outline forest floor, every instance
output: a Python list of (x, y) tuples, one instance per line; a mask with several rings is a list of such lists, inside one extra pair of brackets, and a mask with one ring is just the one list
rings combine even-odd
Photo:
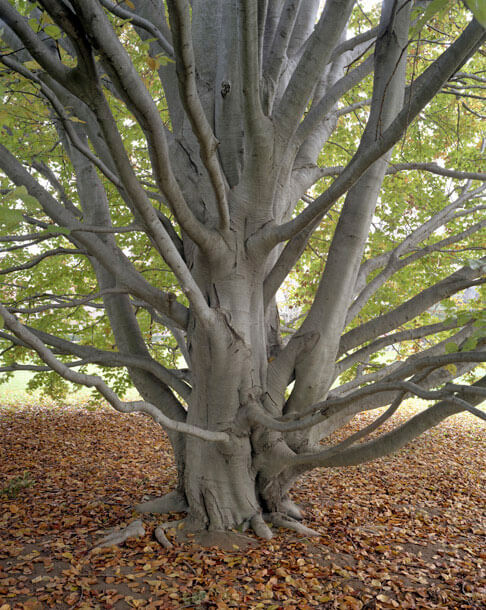
[[(407, 608), (486, 609), (486, 447), (484, 423), (468, 414), (457, 415), (427, 433), (395, 455), (356, 468), (315, 470), (300, 481), (293, 497), (306, 511), (306, 524), (322, 533), (319, 538), (306, 539), (279, 529), (274, 538), (243, 551), (238, 548), (228, 551), (175, 542), (173, 549), (165, 550), (152, 537), (160, 517), (143, 516), (147, 534), (143, 539), (131, 539), (122, 547), (90, 550), (106, 529), (126, 525), (136, 518), (132, 508), (144, 495), (159, 496), (171, 489), (176, 475), (166, 437), (159, 427), (142, 415), (121, 416), (103, 407), (90, 412), (82, 401), (68, 406), (16, 404), (12, 398), (0, 410), (0, 610), (56, 608), (92, 609), (126, 608), (279, 609), (336, 608), (340, 609)], [(372, 415), (367, 413), (346, 428), (345, 434), (370, 421)], [(391, 424), (411, 415), (421, 407), (412, 402)]]

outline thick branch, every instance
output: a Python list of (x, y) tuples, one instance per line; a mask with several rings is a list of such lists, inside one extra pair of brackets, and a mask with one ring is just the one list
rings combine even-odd
[(421, 292), (393, 310), (359, 326), (343, 335), (338, 353), (344, 353), (361, 344), (393, 330), (420, 314), (436, 303), (470, 286), (477, 285), (486, 282), (485, 278), (475, 279), (481, 276), (480, 270), (464, 267), (443, 280)]
[(361, 145), (349, 163), (334, 183), (298, 216), (294, 219), (282, 225), (270, 225), (263, 228), (260, 233), (256, 234), (252, 241), (257, 242), (263, 241), (270, 248), (282, 241), (289, 239), (316, 218), (321, 217), (332, 207), (339, 197), (353, 185), (370, 165), (380, 157), (398, 141), (405, 129), (442, 87), (456, 70), (476, 51), (486, 36), (484, 29), (474, 19), (457, 40), (432, 64), (417, 78), (403, 108), (387, 129), (377, 138), (376, 142)]
[(297, 127), (303, 115), (307, 104), (312, 94), (316, 82), (322, 74), (341, 35), (349, 18), (354, 2), (353, 0), (328, 0), (318, 23), (294, 72), (275, 114), (275, 120), (287, 136), (292, 134)]
[(115, 4), (109, 0), (100, 0), (101, 4), (110, 11), (110, 12), (124, 20), (129, 19), (133, 25), (142, 28), (151, 34), (158, 42), (169, 58), (174, 58), (174, 50), (172, 46), (159, 29), (150, 21), (126, 9), (119, 5)]
[(56, 358), (43, 342), (25, 327), (0, 304), (0, 314), (3, 318), (6, 326), (20, 339), (34, 349), (42, 360), (53, 370), (67, 380), (77, 384), (96, 388), (105, 399), (118, 411), (125, 413), (141, 412), (149, 415), (158, 423), (168, 429), (209, 441), (229, 441), (228, 433), (207, 430), (182, 422), (167, 418), (154, 404), (144, 401), (123, 402), (104, 382), (101, 378), (95, 375), (89, 375), (72, 370)]
[(45, 45), (30, 26), (27, 19), (19, 14), (8, 0), (0, 0), (0, 12), (3, 20), (22, 42), (35, 60), (50, 74), (60, 82), (67, 82), (72, 78), (74, 70), (67, 67), (59, 60), (58, 56), (53, 49)]
[(275, 89), (283, 69), (284, 63), (287, 57), (288, 46), (300, 7), (302, 0), (286, 0), (274, 38), (270, 54), (265, 69), (264, 77), (268, 79), (272, 84)]
[(168, 7), (174, 45), (176, 52), (176, 64), (181, 96), (185, 109), (200, 147), (201, 158), (207, 170), (216, 195), (219, 211), (220, 229), (224, 231), (228, 230), (230, 221), (227, 194), (227, 185), (218, 158), (217, 152), (218, 142), (208, 121), (198, 94), (196, 80), (196, 66), (191, 31), (190, 7), (187, 0), (168, 0)]
[(254, 137), (258, 135), (258, 130), (263, 118), (263, 113), (260, 98), (260, 72), (258, 48), (258, 9), (256, 0), (243, 0), (242, 4), (243, 12), (241, 26), (243, 45), (242, 57), (243, 71), (243, 92), (246, 98), (244, 106), (244, 110), (247, 127)]
[[(176, 321), (181, 327), (185, 327), (187, 320), (187, 310), (175, 300), (174, 296), (160, 291), (149, 284), (133, 266), (127, 257), (117, 248), (108, 247), (95, 235), (88, 233), (80, 232), (76, 238), (86, 249), (94, 257), (117, 277), (121, 286), (126, 286), (129, 292), (148, 302)], [(77, 219), (54, 199), (25, 169), (18, 161), (4, 146), (0, 144), (0, 166), (15, 184), (25, 186), (30, 194), (37, 199), (43, 208), (45, 213), (53, 219), (59, 226), (68, 226), (72, 223), (77, 224)]]
[[(203, 248), (210, 246), (218, 236), (198, 220), (186, 202), (172, 170), (164, 125), (156, 104), (135, 68), (127, 52), (116, 35), (103, 10), (94, 0), (72, 1), (78, 15), (88, 30), (95, 49), (102, 54), (103, 62), (120, 96), (126, 103), (141, 125), (147, 138), (149, 152), (159, 188), (172, 208), (179, 223), (191, 238)], [(173, 260), (169, 264), (176, 272), (186, 276), (184, 282), (188, 286), (192, 280), (184, 270), (184, 266), (178, 255), (170, 245), (144, 190), (139, 183), (124, 147), (122, 139), (108, 103), (103, 93), (102, 87), (93, 58), (85, 58), (86, 84), (90, 89), (90, 106), (95, 112), (107, 144), (127, 192), (145, 221), (164, 257), (170, 256)], [(197, 291), (194, 284), (190, 290), (199, 302), (198, 308), (203, 312), (204, 307), (201, 299), (197, 299)]]
[[(395, 452), (412, 440), (427, 430), (433, 427), (445, 419), (464, 410), (463, 406), (451, 403), (447, 400), (443, 400), (418, 414), (398, 428), (370, 442), (352, 447), (336, 455), (326, 450), (316, 454), (304, 454), (293, 456), (292, 465), (305, 466), (305, 470), (319, 466), (332, 467), (341, 467), (361, 464)], [(471, 406), (479, 404), (485, 400), (481, 394), (470, 400)], [(481, 389), (486, 387), (486, 376), (472, 386)]]
[(374, 58), (371, 54), (367, 59), (336, 82), (317, 103), (311, 107), (311, 109), (299, 126), (295, 137), (296, 145), (300, 146), (319, 126), (331, 112), (334, 106), (345, 93), (355, 86), (372, 72), (374, 65)]

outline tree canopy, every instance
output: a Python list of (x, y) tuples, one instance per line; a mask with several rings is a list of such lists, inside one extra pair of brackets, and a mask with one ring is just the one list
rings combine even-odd
[[(389, 453), (450, 415), (465, 410), (485, 419), (478, 405), (486, 394), (482, 365), (486, 358), (484, 212), (486, 135), (483, 129), (485, 76), (483, 8), (474, 2), (385, 0), (366, 9), (352, 0), (277, 0), (137, 0), (115, 3), (110, 0), (0, 0), (0, 132), (1, 313), (5, 326), (0, 332), (2, 372), (35, 371), (30, 386), (61, 397), (73, 383), (94, 388), (119, 412), (147, 412), (169, 432), (180, 476), (173, 496), (146, 510), (187, 509), (192, 526), (227, 529), (243, 522), (265, 537), (271, 536), (263, 518), (306, 532), (288, 492), (296, 478), (310, 468), (357, 464)], [(412, 395), (431, 401), (433, 405), (394, 431), (362, 443)], [(335, 446), (324, 443), (332, 432), (360, 412), (389, 406), (371, 425)], [(143, 399), (124, 402), (124, 392), (133, 384)]]

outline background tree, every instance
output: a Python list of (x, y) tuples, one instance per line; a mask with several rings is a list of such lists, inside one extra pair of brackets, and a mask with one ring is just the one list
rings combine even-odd
[[(480, 300), (485, 279), (483, 196), (486, 174), (478, 171), (485, 147), (478, 125), (482, 117), (485, 30), (461, 4), (439, 1), (414, 7), (409, 0), (387, 0), (367, 13), (352, 0), (278, 0), (124, 0), (44, 0), (36, 2), (1, 0), (3, 101), (0, 158), (2, 198), (2, 371), (36, 370), (33, 384), (56, 394), (66, 390), (63, 380), (96, 388), (117, 411), (147, 413), (169, 433), (179, 473), (173, 493), (139, 508), (143, 511), (186, 510), (189, 530), (251, 527), (260, 537), (272, 537), (266, 521), (309, 533), (288, 493), (298, 476), (316, 467), (358, 464), (392, 452), (446, 417), (465, 409), (485, 419), (476, 406), (486, 394), (484, 379), (478, 379), (477, 366), (486, 359), (484, 321)], [(361, 443), (412, 394), (435, 402), (398, 429)], [(359, 412), (388, 405), (374, 423), (335, 446), (325, 440)], [(287, 277), (285, 325), (281, 325), (276, 295)], [(131, 382), (143, 399), (125, 403), (121, 396)], [(471, 384), (451, 382), (469, 372)], [(468, 301), (453, 298), (469, 288)]]

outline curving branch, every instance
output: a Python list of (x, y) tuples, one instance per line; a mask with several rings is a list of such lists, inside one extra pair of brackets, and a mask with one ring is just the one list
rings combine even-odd
[(461, 180), (465, 179), (472, 180), (486, 181), (486, 173), (480, 172), (473, 172), (449, 169), (442, 167), (432, 161), (431, 163), (400, 163), (390, 164), (386, 171), (387, 175), (393, 175), (402, 171), (409, 171), (413, 170), (426, 171), (435, 174)]
[[(73, 1), (77, 15), (90, 35), (90, 40), (94, 50), (101, 54), (102, 62), (118, 94), (134, 115), (144, 131), (158, 187), (171, 207), (177, 220), (186, 233), (203, 249), (208, 249), (220, 236), (198, 220), (188, 205), (172, 170), (165, 128), (158, 108), (132, 63), (127, 52), (116, 35), (102, 8), (93, 0), (80, 1)], [(169, 238), (156, 218), (156, 214), (136, 176), (110, 108), (103, 91), (103, 86), (93, 56), (83, 58), (84, 82), (74, 88), (76, 94), (85, 99), (95, 112), (106, 143), (130, 199), (135, 204), (165, 259), (168, 255), (176, 269), (190, 281), (180, 257), (168, 242)], [(198, 308), (203, 318), (204, 306), (193, 284), (191, 291), (199, 302)]]
[[(295, 455), (288, 458), (288, 465), (303, 467), (305, 471), (318, 466), (331, 467), (341, 467), (361, 464), (395, 452), (424, 432), (450, 416), (465, 410), (464, 405), (451, 402), (445, 399), (416, 415), (404, 424), (388, 433), (377, 438), (367, 443), (355, 445), (343, 451), (325, 450), (320, 452)], [(474, 408), (473, 405), (478, 405), (484, 401), (484, 390), (486, 386), (486, 377), (484, 377), (470, 387), (481, 391), (476, 396), (471, 398), (469, 404), (474, 410), (474, 414), (486, 418), (484, 412)]]
[(157, 41), (168, 57), (172, 59), (174, 58), (174, 48), (159, 29), (150, 21), (123, 7), (108, 0), (100, 0), (101, 3), (108, 11), (124, 20), (129, 20), (133, 25), (143, 29), (152, 35)]
[(430, 236), (435, 231), (449, 222), (465, 216), (471, 215), (478, 211), (482, 210), (485, 206), (477, 206), (473, 208), (466, 209), (461, 212), (457, 212), (457, 209), (464, 205), (466, 202), (482, 195), (486, 188), (486, 184), (483, 184), (476, 188), (471, 190), (465, 190), (456, 198), (409, 234), (396, 248), (367, 260), (362, 264), (356, 281), (355, 292), (359, 293), (365, 288), (367, 279), (370, 274), (381, 267), (385, 267), (393, 257), (400, 257), (413, 251), (419, 244)]
[(103, 161), (93, 154), (89, 147), (83, 144), (77, 134), (71, 119), (64, 109), (63, 105), (59, 101), (53, 91), (37, 76), (31, 71), (23, 66), (23, 64), (8, 56), (0, 56), (0, 62), (36, 84), (41, 92), (51, 105), (61, 122), (73, 145), (83, 154), (116, 186), (120, 188), (122, 184), (118, 177)]
[(295, 218), (281, 225), (273, 224), (266, 226), (251, 239), (256, 248), (263, 243), (269, 250), (282, 241), (289, 239), (317, 218), (321, 218), (333, 206), (340, 196), (350, 189), (366, 170), (398, 141), (405, 129), (417, 115), (438, 92), (456, 70), (479, 48), (486, 36), (485, 29), (474, 19), (455, 42), (432, 64), (418, 77), (409, 93), (402, 109), (386, 130), (372, 143), (362, 143), (348, 165), (328, 189)]
[[(460, 180), (473, 180), (486, 181), (486, 173), (457, 170), (442, 167), (434, 162), (426, 162), (418, 163), (389, 163), (386, 171), (386, 175), (394, 175), (403, 171), (425, 171), (434, 174), (449, 177)], [(333, 176), (339, 176), (344, 170), (346, 166), (334, 166), (332, 167), (315, 168), (315, 182), (324, 177)], [(350, 111), (355, 109), (350, 106)], [(357, 103), (361, 106), (361, 102)]]
[(376, 26), (341, 43), (336, 47), (331, 56), (330, 61), (333, 62), (341, 55), (351, 50), (352, 50), (366, 42), (373, 41), (377, 36), (379, 32), (379, 28), (380, 27)]
[[(331, 112), (333, 108), (342, 96), (360, 82), (373, 71), (374, 63), (374, 58), (372, 54), (358, 66), (346, 74), (334, 84), (316, 104), (313, 104), (310, 110), (298, 128), (295, 137), (295, 144), (300, 147), (308, 137), (318, 128)], [(360, 100), (359, 106), (364, 103)], [(350, 112), (347, 108), (345, 112)]]
[(5, 326), (13, 332), (15, 336), (35, 350), (41, 359), (53, 370), (67, 380), (77, 384), (96, 388), (105, 399), (118, 411), (124, 413), (140, 412), (149, 415), (158, 423), (168, 429), (209, 441), (229, 441), (229, 435), (225, 432), (207, 430), (179, 421), (174, 420), (166, 416), (154, 405), (146, 401), (123, 402), (104, 382), (99, 376), (85, 374), (72, 370), (54, 356), (52, 352), (44, 343), (17, 320), (4, 306), (0, 304), (0, 315), (4, 318)]
[(391, 331), (412, 319), (439, 301), (471, 286), (483, 284), (486, 280), (482, 275), (480, 270), (467, 267), (463, 267), (441, 281), (427, 288), (393, 310), (359, 326), (353, 329), (342, 336), (339, 351), (342, 354), (368, 341), (373, 340), (377, 337)]
[[(68, 366), (80, 366), (84, 364), (94, 364), (113, 368), (122, 367), (139, 369), (151, 374), (157, 379), (173, 389), (186, 400), (190, 398), (191, 387), (182, 379), (177, 371), (166, 368), (148, 355), (139, 355), (103, 350), (89, 346), (80, 345), (68, 340), (45, 332), (30, 326), (24, 325), (27, 330), (45, 345), (49, 345), (54, 348), (53, 353), (64, 355), (73, 355), (80, 359)], [(1, 332), (0, 337), (24, 347), (31, 347), (28, 343), (20, 341)], [(16, 309), (5, 307), (8, 312), (12, 314)], [(28, 370), (38, 370), (36, 369), (24, 369)]]
[(60, 82), (68, 82), (74, 78), (75, 70), (64, 65), (53, 48), (46, 45), (28, 24), (28, 19), (20, 14), (12, 5), (8, 0), (0, 0), (0, 10), (3, 20), (6, 24), (22, 42), (26, 49), (39, 64), (43, 68), (57, 80)]
[[(171, 318), (182, 328), (186, 327), (188, 314), (187, 309), (176, 301), (174, 295), (160, 291), (148, 283), (119, 248), (108, 247), (101, 239), (92, 233), (80, 232), (76, 238), (85, 248), (92, 255), (104, 266), (109, 269), (119, 281), (121, 286), (126, 286), (130, 293), (148, 302)], [(0, 166), (14, 183), (19, 186), (25, 186), (30, 194), (38, 200), (46, 214), (60, 226), (68, 226), (72, 223), (77, 223), (77, 219), (54, 199), (49, 192), (45, 190), (6, 148), (0, 144)]]
[(390, 257), (386, 267), (367, 284), (356, 298), (350, 307), (346, 319), (346, 324), (349, 324), (359, 313), (372, 296), (384, 285), (386, 281), (401, 269), (424, 257), (433, 252), (439, 251), (448, 246), (463, 240), (472, 235), (481, 231), (486, 225), (486, 220), (476, 223), (464, 231), (457, 234), (424, 247), (416, 251), (407, 257), (400, 259), (394, 252)]
[[(395, 379), (405, 379), (408, 375), (400, 373), (404, 370), (411, 370), (409, 365), (412, 365), (422, 358), (430, 358), (445, 354), (447, 343), (455, 342), (459, 345), (458, 350), (462, 350), (467, 340), (474, 334), (475, 330), (473, 326), (473, 322), (470, 321), (456, 332), (445, 339), (436, 343), (419, 353), (411, 355), (403, 361), (398, 360), (388, 365), (377, 368), (374, 372), (358, 374), (355, 378), (337, 387), (330, 391), (328, 398), (345, 395), (351, 390), (369, 383), (383, 380), (388, 381)], [(483, 345), (481, 343), (476, 349), (482, 349)]]
[[(364, 362), (373, 354), (390, 345), (407, 341), (418, 339), (438, 333), (453, 329), (461, 326), (457, 319), (450, 322), (443, 322), (435, 324), (427, 325), (416, 328), (404, 330), (390, 335), (379, 338), (368, 345), (339, 360), (336, 365), (336, 375), (340, 374), (354, 365), (359, 362)], [(471, 323), (475, 318), (471, 317)]]
[(59, 248), (52, 249), (44, 252), (38, 255), (29, 261), (23, 264), (13, 266), (6, 268), (0, 270), (0, 275), (5, 275), (16, 271), (25, 270), (29, 269), (34, 267), (44, 260), (51, 257), (55, 256), (68, 254), (81, 255), (86, 255), (86, 253), (81, 250), (77, 249), (72, 249), (59, 247)]
[(196, 75), (196, 66), (191, 31), (191, 21), (189, 4), (187, 0), (168, 0), (168, 8), (174, 46), (176, 51), (176, 66), (180, 89), (181, 98), (199, 144), (201, 158), (208, 172), (216, 197), (219, 211), (220, 229), (225, 232), (229, 229), (230, 221), (227, 194), (228, 186), (218, 159), (217, 148), (219, 143), (213, 132), (205, 113), (197, 90)]
[[(446, 386), (440, 390), (427, 390), (412, 382), (406, 381), (377, 383), (357, 391), (341, 399), (331, 399), (314, 405), (312, 416), (307, 411), (292, 418), (285, 418), (276, 419), (254, 406), (247, 407), (246, 415), (249, 421), (255, 424), (259, 424), (269, 429), (284, 432), (293, 432), (309, 429), (337, 414), (355, 400), (380, 393), (399, 390), (404, 395), (408, 393), (427, 400), (433, 400), (442, 399), (446, 402), (456, 405), (462, 410), (466, 410), (486, 421), (486, 413), (476, 408), (463, 399), (454, 394), (458, 391), (462, 393), (486, 398), (486, 389), (454, 384), (455, 390)], [(392, 409), (396, 410), (400, 403), (395, 400), (387, 414), (391, 414)], [(486, 361), (486, 354), (482, 353), (481, 361)]]
[[(181, 284), (182, 289), (193, 304), (198, 317), (207, 324), (210, 322), (210, 311), (197, 285), (193, 279), (184, 261), (176, 244), (160, 222), (156, 211), (150, 203), (145, 192), (138, 182), (126, 154), (119, 154), (124, 148), (122, 143), (115, 147), (116, 157), (121, 163), (118, 168), (120, 175), (125, 176), (122, 181), (99, 159), (90, 151), (89, 147), (82, 142), (62, 106), (49, 88), (45, 85), (33, 74), (16, 61), (6, 57), (5, 63), (27, 78), (38, 83), (43, 93), (52, 105), (61, 118), (64, 127), (74, 147), (95, 165), (122, 191), (127, 191), (131, 201), (136, 203), (136, 209), (141, 216), (159, 251), (173, 271)], [(116, 126), (108, 132), (117, 140), (121, 140)], [(112, 116), (109, 110), (104, 116)], [(106, 100), (103, 95), (103, 104)], [(83, 231), (83, 226), (78, 230)]]

